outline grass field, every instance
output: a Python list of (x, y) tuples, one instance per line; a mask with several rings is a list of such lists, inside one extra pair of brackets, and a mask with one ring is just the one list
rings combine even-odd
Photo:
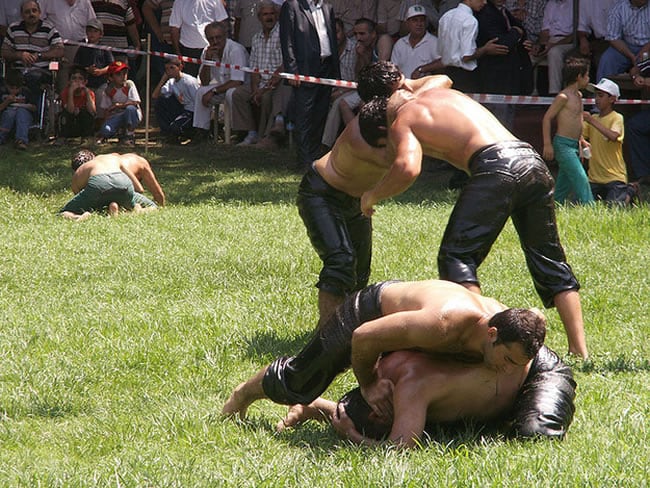
[[(317, 320), (315, 283), (320, 264), (308, 241), (294, 204), (299, 176), (284, 169), (292, 155), (221, 146), (155, 149), (148, 153), (170, 202), (161, 212), (110, 219), (99, 215), (79, 224), (57, 218), (55, 212), (71, 197), (69, 159), (74, 148), (32, 147), (27, 154), (0, 149), (0, 486), (328, 486), (450, 486), (637, 487), (650, 485), (650, 371), (648, 250), (650, 239), (650, 209), (559, 208), (558, 221), (567, 256), (580, 282), (591, 361), (567, 360), (574, 366), (578, 387), (576, 418), (564, 442), (512, 442), (471, 428), (457, 436), (432, 439), (415, 451), (359, 448), (338, 440), (327, 426), (312, 423), (278, 435), (273, 428), (286, 409), (264, 401), (252, 406), (247, 422), (221, 419), (220, 408), (234, 387), (278, 355), (297, 351)], [(376, 215), (372, 282), (393, 277), (412, 280), (436, 277), (436, 251), (456, 194), (445, 189), (446, 174), (427, 170), (407, 193), (379, 207)], [(509, 223), (481, 270), (484, 293), (512, 306), (539, 306), (513, 227)], [(567, 340), (556, 312), (548, 309), (547, 345), (564, 355)], [(334, 399), (355, 384), (349, 372), (333, 384), (328, 395)]]

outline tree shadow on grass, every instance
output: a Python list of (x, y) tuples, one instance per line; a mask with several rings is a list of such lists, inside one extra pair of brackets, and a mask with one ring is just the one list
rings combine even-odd
[[(217, 202), (228, 202), (294, 204), (301, 174), (293, 172), (288, 166), (294, 159), (293, 151), (288, 149), (275, 152), (266, 152), (249, 148), (221, 145), (203, 145), (199, 146), (176, 146), (154, 147), (145, 155), (143, 147), (129, 148), (118, 146), (90, 147), (96, 154), (135, 152), (149, 159), (170, 203), (177, 205), (188, 205)], [(26, 152), (19, 152), (6, 148), (0, 148), (0, 187), (6, 187), (20, 193), (28, 193), (45, 196), (69, 192), (72, 175), (69, 158), (83, 146), (66, 146), (34, 145)], [(407, 192), (393, 199), (400, 203), (417, 204), (427, 201), (446, 203), (455, 201), (457, 193), (446, 189), (450, 169), (447, 164), (428, 161), (423, 164), (422, 174)]]

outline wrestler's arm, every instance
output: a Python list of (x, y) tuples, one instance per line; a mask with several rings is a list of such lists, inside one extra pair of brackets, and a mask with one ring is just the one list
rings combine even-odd
[(400, 312), (392, 314), (364, 323), (353, 332), (351, 347), (351, 365), (360, 387), (363, 396), (377, 414), (385, 417), (391, 414), (392, 408), (390, 397), (392, 393), (392, 382), (387, 379), (379, 379), (377, 375), (376, 364), (380, 355), (385, 352), (410, 349), (417, 349), (429, 352), (448, 352), (454, 344), (458, 343), (465, 319), (460, 316), (455, 318), (453, 330), (446, 326), (448, 322), (438, 319), (439, 313), (426, 308), (414, 311)]
[(140, 159), (144, 160), (141, 163), (141, 169), (140, 174), (142, 178), (142, 182), (146, 188), (150, 191), (156, 203), (161, 206), (165, 206), (165, 195), (151, 168), (149, 163), (143, 158)]
[(141, 193), (145, 190), (144, 189), (140, 181), (139, 180), (131, 170), (125, 165), (121, 163), (120, 164), (120, 170), (129, 177), (133, 184), (134, 188), (135, 191)]
[(361, 200), (361, 209), (364, 215), (371, 216), (374, 212), (374, 206), (383, 200), (402, 193), (412, 185), (420, 173), (423, 152), (420, 143), (412, 131), (409, 121), (396, 120), (388, 132), (395, 150), (395, 159), (388, 172), (376, 186), (362, 195)]
[(308, 420), (314, 419), (322, 422), (329, 421), (334, 418), (336, 413), (337, 403), (320, 397), (319, 397), (308, 405), (297, 404), (290, 407), (286, 415), (276, 426), (276, 431), (280, 432), (288, 428), (294, 427), (299, 424)]

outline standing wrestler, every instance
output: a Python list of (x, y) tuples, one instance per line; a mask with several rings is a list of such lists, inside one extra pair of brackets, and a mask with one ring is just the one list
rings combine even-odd
[[(331, 151), (313, 163), (301, 181), (297, 201), (300, 215), (306, 227), (308, 235), (323, 264), (317, 285), (319, 289), (318, 302), (321, 325), (347, 295), (366, 286), (370, 274), (372, 221), (361, 213), (359, 197), (366, 191), (372, 188), (383, 178), (390, 168), (385, 149), (385, 106), (375, 104), (361, 110), (359, 116), (353, 119), (336, 141)], [(446, 76), (433, 76), (409, 81), (409, 88), (415, 90), (433, 86), (450, 86), (451, 82)]]
[[(579, 284), (566, 260), (557, 229), (553, 197), (553, 179), (541, 157), (529, 144), (518, 140), (483, 106), (456, 90), (434, 88), (413, 94), (405, 90), (398, 90), (391, 96), (387, 108), (390, 150), (394, 152), (394, 161), (389, 171), (377, 186), (362, 195), (361, 206), (364, 215), (371, 216), (377, 203), (405, 191), (420, 174), (423, 154), (445, 160), (470, 175), (469, 182), (460, 194), (445, 230), (438, 256), (439, 278), (463, 284), (470, 290), (481, 293), (477, 270), (510, 216), (517, 231), (535, 287), (545, 306), (556, 306), (568, 337), (569, 351), (584, 358), (588, 357), (579, 293)], [(384, 83), (383, 92), (394, 87), (404, 77), (392, 63), (377, 63), (359, 78), (359, 93), (368, 97), (367, 86), (379, 86)]]
[(545, 337), (545, 320), (539, 310), (509, 308), (493, 299), (482, 296), (454, 283), (437, 280), (416, 282), (385, 281), (365, 288), (346, 298), (329, 320), (315, 331), (311, 339), (297, 356), (279, 358), (235, 389), (223, 408), (223, 413), (245, 415), (247, 407), (257, 399), (267, 398), (279, 404), (309, 404), (325, 390), (337, 375), (352, 366), (364, 398), (376, 413), (385, 418), (391, 416), (393, 381), (378, 376), (377, 361), (384, 352), (413, 349), (431, 354), (441, 354), (467, 362), (483, 363), (497, 371), (524, 364), (536, 354)]

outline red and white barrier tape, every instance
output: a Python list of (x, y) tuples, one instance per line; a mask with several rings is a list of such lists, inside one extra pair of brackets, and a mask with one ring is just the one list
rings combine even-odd
[[(65, 44), (81, 46), (136, 55), (151, 55), (166, 58), (178, 59), (186, 63), (203, 64), (209, 66), (224, 67), (228, 69), (234, 69), (250, 73), (254, 73), (272, 75), (277, 73), (272, 71), (218, 62), (210, 60), (201, 61), (200, 59), (157, 51), (150, 52), (132, 49), (117, 48), (110, 46), (91, 44), (67, 40), (63, 40)], [(550, 105), (553, 101), (554, 97), (484, 94), (468, 94), (471, 98), (481, 103), (528, 105)], [(308, 76), (282, 72), (276, 74), (284, 79), (347, 88), (356, 89), (356, 82)], [(630, 99), (620, 99), (616, 103), (620, 105), (641, 105), (650, 104), (650, 100)], [(593, 105), (594, 99), (583, 99), (584, 104)]]

